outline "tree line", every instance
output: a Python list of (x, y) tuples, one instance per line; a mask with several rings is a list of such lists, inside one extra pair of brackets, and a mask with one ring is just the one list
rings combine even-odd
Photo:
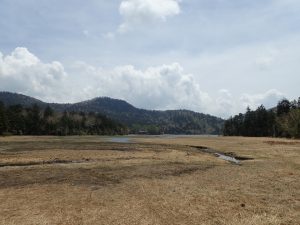
[(297, 101), (295, 100), (291, 101), (284, 99), (278, 102), (277, 106), (273, 109), (267, 110), (263, 105), (259, 106), (256, 110), (252, 110), (248, 107), (245, 114), (241, 113), (232, 117), (225, 121), (223, 132), (224, 136), (241, 136), (264, 137), (279, 137), (296, 138), (300, 138), (300, 96)]
[(103, 115), (98, 113), (72, 112), (55, 112), (49, 105), (43, 109), (36, 104), (26, 108), (21, 105), (14, 105), (6, 107), (1, 101), (0, 103), (0, 135), (77, 135), (108, 135), (127, 134), (128, 130), (127, 127), (120, 123), (110, 119)]

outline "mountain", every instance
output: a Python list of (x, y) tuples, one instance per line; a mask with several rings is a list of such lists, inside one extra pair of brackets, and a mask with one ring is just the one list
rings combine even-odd
[(45, 107), (43, 106), (47, 105), (43, 102), (35, 98), (20, 94), (7, 92), (0, 92), (0, 101), (1, 101), (6, 105), (17, 105), (19, 104), (23, 106), (28, 107), (34, 104)]
[(72, 112), (94, 112), (103, 114), (110, 118), (118, 121), (126, 125), (130, 128), (131, 133), (147, 133), (156, 134), (160, 133), (179, 134), (220, 134), (224, 123), (223, 119), (213, 116), (201, 113), (199, 113), (187, 110), (169, 110), (165, 111), (138, 109), (125, 101), (106, 97), (100, 97), (85, 101), (72, 104), (67, 104), (47, 103), (25, 95), (7, 92), (0, 92), (0, 100), (7, 106), (19, 104), (28, 107), (36, 103), (39, 107), (44, 108), (48, 105), (56, 111), (63, 112), (63, 111)]

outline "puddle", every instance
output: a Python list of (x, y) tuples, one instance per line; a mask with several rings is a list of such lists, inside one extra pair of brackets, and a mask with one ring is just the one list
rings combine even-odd
[(131, 142), (130, 138), (126, 137), (112, 137), (114, 138), (110, 138), (109, 141), (109, 142), (118, 143), (131, 143)]

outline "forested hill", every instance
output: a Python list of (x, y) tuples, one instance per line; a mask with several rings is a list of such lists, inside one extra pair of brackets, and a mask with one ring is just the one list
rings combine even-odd
[(39, 100), (25, 95), (13, 93), (7, 92), (0, 92), (0, 101), (6, 105), (8, 106), (15, 105), (21, 105), (25, 107), (29, 107), (33, 105), (34, 104), (36, 104), (41, 107), (46, 107), (47, 104)]
[(25, 107), (29, 107), (33, 104), (36, 104), (43, 109), (49, 106), (55, 111), (62, 112), (84, 112), (86, 113), (91, 112), (103, 114), (110, 118), (118, 121), (128, 126), (131, 133), (143, 133), (158, 134), (162, 133), (177, 134), (221, 134), (224, 120), (210, 115), (195, 112), (186, 110), (176, 110), (160, 111), (139, 109), (122, 100), (107, 98), (109, 97), (101, 97), (90, 100), (72, 104), (66, 104), (46, 103), (37, 99), (24, 95), (7, 92), (0, 92), (0, 99), (6, 106), (19, 104)]

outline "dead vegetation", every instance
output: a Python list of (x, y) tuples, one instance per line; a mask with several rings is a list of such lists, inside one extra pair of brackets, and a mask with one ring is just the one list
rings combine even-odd
[(270, 145), (300, 145), (300, 142), (298, 141), (266, 141), (264, 142)]
[[(269, 141), (280, 142), (288, 142), (283, 139), (203, 137), (196, 136), (177, 138), (145, 137), (131, 137), (132, 143), (109, 143), (105, 137), (9, 137), (0, 139), (0, 224), (6, 225), (21, 224), (68, 224), (72, 225), (93, 224), (117, 224), (124, 225), (128, 224), (183, 225), (203, 224), (208, 225), (226, 224), (233, 225), (241, 224), (248, 225), (292, 225), (299, 224), (300, 197), (300, 144), (286, 145), (270, 145)], [(243, 162), (241, 166), (236, 166), (217, 158), (212, 154), (200, 151), (206, 148), (210, 148), (230, 156), (252, 158)]]

